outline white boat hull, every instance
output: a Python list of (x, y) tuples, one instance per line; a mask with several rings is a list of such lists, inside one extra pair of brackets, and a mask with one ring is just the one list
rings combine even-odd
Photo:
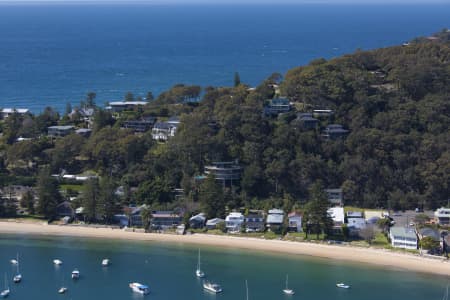
[(17, 274), (19, 275), (14, 276), (13, 281), (14, 283), (18, 283), (21, 282), (22, 278), (21, 274)]
[(347, 289), (351, 287), (350, 286), (343, 283), (339, 283), (335, 285), (339, 288)]
[(201, 278), (205, 277), (205, 273), (204, 272), (200, 270), (196, 270), (196, 276), (200, 278)]
[(292, 295), (296, 293), (292, 290), (290, 289), (284, 289), (283, 292), (288, 295)]
[(222, 288), (219, 286), (215, 284), (204, 283), (203, 286), (204, 289), (210, 292), (214, 293), (218, 293), (222, 292)]
[(3, 290), (0, 294), (0, 297), (5, 298), (9, 296), (10, 292), (10, 291), (9, 289), (5, 289), (7, 290)]

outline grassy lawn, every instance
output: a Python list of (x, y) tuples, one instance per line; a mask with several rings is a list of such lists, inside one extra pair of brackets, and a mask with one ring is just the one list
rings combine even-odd
[(346, 213), (350, 211), (355, 212), (363, 212), (364, 210), (364, 209), (356, 207), (350, 206), (345, 206), (344, 208), (344, 212)]
[(387, 238), (383, 233), (379, 232), (377, 233), (376, 234), (374, 239), (372, 242), (372, 246), (386, 248), (391, 248), (391, 246)]
[(60, 187), (61, 189), (66, 191), (70, 189), (71, 190), (78, 192), (80, 192), (82, 189), (82, 185), (72, 184), (64, 184), (60, 185)]

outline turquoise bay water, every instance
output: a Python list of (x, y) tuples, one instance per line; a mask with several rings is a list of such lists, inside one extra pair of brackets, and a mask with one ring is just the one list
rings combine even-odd
[[(245, 299), (245, 279), (249, 280), (249, 299), (270, 300), (296, 299), (325, 300), (331, 299), (362, 300), (397, 299), (420, 300), (442, 299), (444, 288), (447, 283), (447, 278), (391, 269), (385, 269), (324, 259), (297, 256), (256, 253), (246, 250), (219, 249), (212, 247), (202, 247), (202, 268), (210, 279), (221, 284), (225, 292), (215, 295), (203, 291), (200, 279), (196, 278), (194, 273), (197, 261), (197, 247), (184, 244), (165, 244), (154, 242), (140, 242), (103, 240), (72, 238), (41, 237), (1, 235), (0, 240), (0, 273), (7, 272), (12, 292), (9, 299), (34, 299), (38, 300), (65, 299), (106, 299), (110, 300), (143, 299), (141, 295), (133, 294), (128, 287), (129, 282), (135, 281), (150, 285), (151, 293), (144, 298), (173, 300), (178, 299), (194, 300), (207, 299)], [(20, 256), (22, 274), (24, 278), (21, 284), (12, 284), (13, 267), (8, 260), (15, 258), (17, 251)], [(285, 284), (285, 275), (289, 273), (289, 286), (297, 292), (294, 296), (285, 296), (281, 291)], [(75, 267), (81, 271), (81, 278), (75, 282), (71, 280), (70, 273)], [(342, 281), (352, 285), (350, 290), (337, 289), (334, 284)], [(64, 295), (57, 294), (57, 289), (64, 283), (70, 290)], [(101, 260), (106, 257), (111, 259), (112, 263), (108, 268), (101, 268)], [(56, 268), (51, 261), (57, 257), (64, 262), (62, 266)]]
[(357, 49), (371, 49), (399, 44), (418, 36), (426, 36), (450, 26), (450, 4), (428, 5), (328, 5), (312, 4), (286, 5), (125, 5), (31, 5), (4, 5), (0, 4), (0, 107), (26, 107), (37, 113), (51, 105), (63, 113), (67, 101), (77, 105), (89, 90), (97, 93), (97, 104), (102, 105), (107, 101), (122, 99), (128, 90), (143, 97), (150, 89), (155, 95), (178, 83), (220, 86), (233, 84), (234, 72), (239, 72), (242, 82), (252, 85), (258, 84), (274, 72), (284, 73), (288, 70), (320, 57), (330, 58), (353, 52)]

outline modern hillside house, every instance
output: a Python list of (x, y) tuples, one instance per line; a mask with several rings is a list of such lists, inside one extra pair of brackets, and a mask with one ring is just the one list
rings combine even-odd
[(205, 171), (204, 171), (206, 175), (212, 174), (216, 180), (221, 181), (225, 187), (225, 185), (232, 185), (234, 181), (240, 181), (242, 168), (239, 165), (237, 161), (233, 161), (229, 162), (214, 162), (210, 165), (205, 166)]
[(48, 132), (48, 136), (53, 137), (63, 137), (68, 135), (74, 132), (75, 131), (74, 126), (68, 125), (64, 126), (51, 126), (47, 128)]
[(162, 141), (166, 141), (170, 138), (175, 136), (178, 126), (179, 128), (180, 121), (178, 117), (173, 117), (168, 120), (169, 121), (163, 122), (158, 122), (154, 124), (152, 131), (152, 138), (155, 140)]
[(268, 105), (264, 107), (264, 115), (269, 116), (276, 116), (281, 113), (285, 113), (290, 111), (291, 110), (291, 106), (289, 100), (286, 98), (277, 98), (270, 100)]
[(396, 248), (410, 249), (414, 250), (418, 248), (418, 240), (414, 228), (402, 227), (398, 226), (400, 227), (391, 227), (390, 230), (389, 237), (391, 241), (391, 245)]
[(114, 101), (116, 102), (111, 102), (108, 104), (110, 105), (105, 108), (110, 110), (113, 112), (120, 112), (128, 110), (132, 110), (140, 106), (143, 106), (147, 104), (147, 102), (143, 101)]
[(312, 114), (313, 113), (298, 113), (297, 116), (297, 122), (301, 128), (306, 129), (313, 129), (317, 128), (319, 124), (319, 120), (313, 117)]
[(325, 129), (322, 134), (323, 137), (327, 139), (334, 140), (341, 138), (343, 138), (347, 136), (349, 132), (348, 130), (344, 129), (342, 125), (338, 124), (329, 124)]
[(132, 129), (135, 133), (142, 133), (148, 131), (155, 124), (156, 120), (156, 118), (152, 117), (153, 118), (148, 118), (140, 120), (130, 120), (126, 121), (122, 124), (122, 128), (128, 129)]
[(25, 109), (19, 108), (18, 109), (12, 108), (2, 108), (4, 109), (0, 109), (0, 119), (4, 119), (8, 118), (11, 115), (15, 113), (22, 115), (28, 114), (30, 113), (29, 109)]

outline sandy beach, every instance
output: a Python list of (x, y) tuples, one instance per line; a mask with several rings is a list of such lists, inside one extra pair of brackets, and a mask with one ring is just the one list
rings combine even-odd
[(346, 246), (341, 246), (287, 241), (240, 237), (211, 235), (204, 234), (182, 235), (132, 232), (119, 229), (58, 225), (47, 225), (43, 223), (24, 223), (0, 221), (0, 232), (10, 234), (22, 234), (60, 236), (66, 236), (128, 240), (153, 241), (172, 243), (183, 243), (230, 248), (250, 249), (263, 252), (284, 253), (295, 255), (303, 255), (368, 264), (439, 275), (450, 276), (450, 261), (441, 259), (433, 259), (421, 257), (417, 255), (396, 252), (387, 250)]

